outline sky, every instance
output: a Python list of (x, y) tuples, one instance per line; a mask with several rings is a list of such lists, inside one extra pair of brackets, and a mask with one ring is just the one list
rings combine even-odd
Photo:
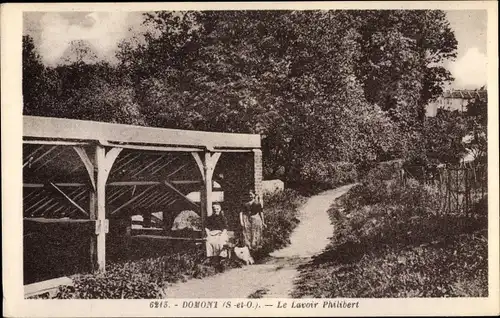
[[(142, 24), (142, 14), (138, 12), (67, 12), (55, 13), (32, 12), (24, 14), (24, 34), (30, 34), (34, 39), (38, 50), (45, 64), (51, 66), (59, 65), (63, 57), (68, 55), (67, 51), (71, 40), (85, 40), (91, 45), (99, 60), (106, 60), (112, 63), (116, 61), (115, 54), (119, 44), (122, 40), (141, 35), (145, 30)], [(465, 88), (472, 89), (479, 88), (487, 83), (487, 57), (486, 53), (487, 37), (487, 10), (454, 10), (445, 12), (458, 42), (457, 60), (445, 62), (445, 67), (450, 70), (455, 79), (450, 88), (458, 89)]]
[(458, 43), (457, 57), (456, 61), (445, 64), (455, 78), (452, 88), (479, 88), (487, 83), (487, 78), (487, 17), (487, 10), (455, 10), (453, 11), (445, 11)]

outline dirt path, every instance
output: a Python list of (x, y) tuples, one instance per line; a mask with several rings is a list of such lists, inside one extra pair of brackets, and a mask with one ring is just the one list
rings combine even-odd
[(265, 263), (253, 265), (235, 269), (213, 276), (202, 279), (193, 279), (186, 282), (172, 285), (166, 292), (166, 298), (245, 298), (250, 297), (288, 298), (293, 288), (298, 266), (309, 261), (311, 257), (322, 252), (327, 245), (332, 234), (332, 226), (328, 216), (327, 211), (334, 200), (349, 190), (354, 185), (349, 185), (327, 191), (312, 197), (305, 203), (301, 209), (299, 217), (301, 221), (291, 236), (291, 245), (281, 250), (273, 252)]

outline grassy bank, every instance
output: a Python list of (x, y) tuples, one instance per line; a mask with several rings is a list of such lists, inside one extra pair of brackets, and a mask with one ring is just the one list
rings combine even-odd
[(265, 256), (273, 251), (284, 247), (290, 244), (290, 237), (292, 232), (299, 223), (298, 215), (299, 209), (306, 200), (306, 198), (294, 190), (286, 189), (286, 190), (269, 195), (264, 195), (264, 210), (265, 222), (267, 226), (264, 230), (262, 247), (258, 253), (257, 257)]
[(330, 208), (329, 213), (335, 229), (330, 245), (325, 252), (300, 269), (301, 273), (294, 296), (337, 297), (482, 297), (487, 295), (487, 199), (476, 203), (469, 215), (440, 215), (436, 209), (439, 198), (431, 187), (412, 182), (404, 186), (387, 178), (370, 178), (350, 191)]
[[(224, 271), (228, 269), (241, 266), (240, 262), (224, 259), (207, 259), (204, 253), (205, 245), (201, 244), (188, 246), (184, 243), (180, 243), (151, 242), (135, 242), (128, 253), (130, 260), (109, 262), (105, 273), (87, 274), (74, 275), (74, 286), (61, 288), (56, 298), (65, 299), (146, 299), (161, 298), (163, 292), (171, 283), (210, 276)], [(264, 232), (264, 239), (262, 248), (256, 256), (257, 259), (289, 244), (290, 234), (299, 222), (297, 218), (298, 209), (306, 199), (290, 189), (285, 191), (265, 196), (264, 200), (265, 206), (264, 210), (267, 226)]]

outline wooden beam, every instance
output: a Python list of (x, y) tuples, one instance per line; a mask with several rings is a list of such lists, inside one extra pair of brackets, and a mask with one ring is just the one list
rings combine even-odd
[(219, 159), (220, 159), (221, 153), (219, 152), (215, 152), (217, 153), (213, 153), (210, 157), (210, 165), (212, 176), (210, 177), (213, 177), (213, 173), (215, 170), (216, 165)]
[(89, 212), (88, 214), (87, 211), (80, 206), (68, 196), (58, 187), (53, 183), (51, 181), (49, 184), (59, 193), (71, 204), (81, 212), (88, 217), (89, 216)]
[(158, 156), (160, 157), (158, 158), (147, 165), (138, 171), (136, 172), (131, 176), (132, 178), (136, 176), (142, 172), (146, 170), (157, 162), (163, 159), (164, 158), (163, 154), (162, 156)]
[(155, 205), (167, 205), (167, 206), (178, 200), (176, 198), (171, 196), (168, 194), (164, 196), (159, 200), (161, 201), (155, 202)]
[(109, 146), (123, 147), (125, 145), (119, 143), (147, 144), (154, 145), (161, 145), (173, 148), (174, 149), (169, 151), (178, 151), (178, 147), (170, 147), (175, 146), (185, 147), (189, 152), (194, 148), (201, 151), (207, 146), (226, 148), (259, 148), (262, 140), (258, 134), (245, 134), (210, 132), (146, 127), (79, 120), (58, 118), (31, 116), (23, 116), (23, 136), (26, 138), (39, 139), (62, 139), (72, 141), (95, 141), (104, 140), (109, 141)]
[[(163, 183), (159, 181), (117, 181), (111, 182), (106, 184), (106, 186), (114, 186), (118, 187), (133, 186), (138, 186), (159, 185)], [(81, 183), (66, 183), (54, 182), (55, 185), (59, 187), (87, 187), (89, 184)], [(169, 182), (172, 184), (198, 184), (202, 183), (202, 180), (170, 180)], [(23, 183), (23, 188), (43, 188), (45, 185), (41, 183)]]
[(203, 242), (206, 240), (203, 238), (199, 238), (181, 237), (163, 236), (159, 235), (155, 235), (139, 234), (140, 235), (135, 235), (134, 234), (133, 239), (152, 239), (163, 240), (186, 241)]
[(111, 148), (105, 155), (105, 162), (103, 166), (104, 167), (105, 175), (105, 181), (107, 181), (110, 172), (113, 164), (123, 149), (124, 148)]
[(108, 196), (107, 199), (108, 200), (107, 202), (111, 204), (112, 203), (118, 199), (120, 197), (130, 191), (126, 188), (120, 188), (116, 191), (115, 191)]
[[(37, 210), (38, 211), (50, 204), (52, 204), (53, 206), (55, 199), (53, 198), (49, 198), (45, 203), (39, 206), (34, 206), (34, 210), (33, 208), (30, 214), (33, 215), (37, 214)], [(28, 212), (28, 210), (24, 211), (27, 212)], [(40, 202), (42, 202), (41, 200)], [(46, 210), (48, 210), (47, 208)], [(43, 213), (42, 214), (43, 216)]]
[(59, 277), (61, 278), (52, 279), (30, 284), (24, 286), (24, 297), (27, 298), (47, 293), (51, 296), (54, 296), (57, 292), (58, 288), (61, 286), (73, 286), (73, 280), (67, 277)]
[(203, 182), (205, 178), (204, 167), (204, 163), (200, 156), (197, 152), (192, 152), (191, 154), (195, 161), (197, 165), (200, 172), (201, 177)]
[[(94, 222), (97, 218), (97, 183), (95, 189), (90, 189), (89, 194), (89, 217), (90, 221)], [(97, 263), (97, 235), (90, 235), (90, 254), (91, 270), (94, 271), (98, 270)]]
[(160, 193), (153, 202), (151, 202), (146, 206), (153, 206), (157, 205), (161, 202), (165, 200), (165, 199), (169, 197), (169, 193), (167, 192), (165, 193)]
[[(29, 212), (31, 214), (38, 209), (40, 203), (47, 199), (43, 194), (42, 196), (38, 196), (39, 200), (32, 202), (28, 205), (30, 206), (25, 207), (24, 212), (27, 213)], [(50, 198), (49, 200), (51, 200)]]
[(202, 180), (170, 180), (169, 182), (173, 184), (198, 184), (202, 183)]
[(47, 224), (54, 223), (87, 223), (92, 222), (91, 220), (87, 219), (66, 219), (58, 218), (54, 219), (48, 218), (36, 218), (24, 217), (23, 220), (24, 221), (32, 222), (37, 223), (43, 223)]
[(220, 157), (221, 153), (214, 153), (206, 152), (204, 155), (204, 170), (205, 174), (203, 194), (200, 199), (204, 202), (204, 207), (201, 214), (202, 216), (202, 224), (204, 229), (207, 216), (212, 214), (212, 200), (213, 184), (212, 179), (215, 168), (217, 162)]
[(199, 208), (199, 205), (185, 196), (183, 193), (176, 188), (169, 182), (165, 180), (164, 179), (163, 183), (165, 186), (174, 191), (178, 196), (182, 198), (187, 202), (193, 205), (194, 207)]
[(29, 157), (29, 158), (24, 164), (23, 162), (23, 167), (24, 169), (27, 165), (31, 165), (31, 163), (33, 159), (33, 157)]
[(137, 205), (141, 205), (158, 195), (158, 193), (162, 193), (160, 192), (152, 192), (147, 195), (142, 197), (138, 202), (136, 202)]
[(74, 141), (58, 140), (37, 140), (23, 139), (23, 144), (32, 144), (45, 145), (66, 146), (81, 146), (91, 144), (88, 142), (78, 142)]
[(252, 152), (252, 149), (238, 148), (221, 148), (217, 147), (213, 149), (213, 151), (218, 152), (230, 152), (243, 153)]
[(127, 149), (147, 151), (170, 152), (183, 152), (202, 151), (201, 147), (171, 146), (158, 146), (148, 145), (126, 144), (121, 144), (108, 142), (100, 141), (102, 145), (112, 147), (118, 147)]
[(95, 169), (94, 165), (87, 154), (84, 148), (80, 147), (73, 147), (73, 148), (80, 158), (86, 169), (88, 173), (89, 179), (93, 189), (95, 190), (96, 186), (95, 181)]
[[(84, 183), (60, 183), (54, 182), (55, 185), (59, 187), (87, 187), (88, 185)], [(46, 186), (44, 184), (32, 183), (23, 183), (23, 187), (26, 188), (42, 188)]]
[(31, 162), (31, 166), (32, 165), (39, 161), (47, 155), (57, 148), (57, 146), (52, 146), (52, 147), (43, 153), (43, 154), (39, 156)]
[(105, 230), (101, 227), (97, 230), (97, 221), (102, 221), (106, 219), (106, 213), (105, 209), (106, 195), (105, 187), (108, 174), (106, 170), (107, 165), (105, 148), (99, 145), (95, 149), (95, 159), (97, 171), (96, 190), (96, 195), (95, 202), (96, 209), (95, 213), (96, 225), (96, 263), (95, 269), (99, 271), (105, 271), (106, 257), (105, 258), (106, 241)]
[[(132, 154), (130, 159), (129, 159), (124, 163), (122, 162), (126, 160), (122, 160), (118, 166), (117, 164), (117, 170), (121, 172), (121, 170), (125, 167), (130, 163), (137, 159), (142, 155), (139, 154)], [(124, 158), (129, 156), (130, 154), (129, 152)]]
[(23, 156), (23, 160), (25, 158), (29, 161), (34, 159), (35, 155), (36, 154), (41, 150), (43, 149), (43, 145), (39, 145), (41, 146), (36, 147), (36, 149), (35, 149), (27, 156)]
[(155, 189), (154, 187), (150, 187), (148, 188), (147, 188), (143, 191), (126, 202), (122, 204), (122, 205), (115, 209), (111, 212), (111, 215), (113, 215), (129, 205), (141, 197), (146, 193), (150, 191), (151, 189)]
[[(39, 191), (39, 192), (32, 196), (28, 199), (24, 201), (23, 200), (23, 205), (28, 205), (27, 209), (26, 207), (25, 209), (26, 213), (30, 208), (31, 210), (32, 206), (40, 202), (42, 201), (40, 201), (36, 202), (35, 200), (41, 197), (47, 195), (43, 192), (45, 191)], [(34, 204), (32, 203), (37, 202)]]
[(187, 166), (188, 166), (189, 163), (185, 163), (175, 170), (167, 175), (166, 177), (168, 178), (172, 176)]
[(164, 168), (166, 167), (173, 162), (179, 158), (174, 157), (170, 159), (166, 162), (167, 163), (162, 164), (157, 167), (155, 167), (155, 168), (152, 172), (152, 174), (154, 174), (160, 171)]

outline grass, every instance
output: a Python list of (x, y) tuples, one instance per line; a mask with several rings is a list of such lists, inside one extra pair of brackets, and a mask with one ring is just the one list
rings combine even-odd
[(309, 263), (301, 267), (297, 287), (293, 294), (294, 297), (368, 297), (372, 298), (393, 297), (484, 297), (488, 295), (487, 286), (487, 199), (477, 203), (469, 215), (440, 215), (435, 211), (437, 198), (431, 188), (415, 183), (404, 186), (394, 182), (371, 179), (352, 189), (332, 206), (329, 212), (335, 231), (328, 248)]
[(298, 215), (299, 209), (306, 201), (306, 197), (300, 195), (297, 191), (286, 189), (286, 190), (272, 194), (264, 195), (264, 216), (267, 227), (264, 231), (262, 248), (257, 253), (257, 259), (266, 256), (273, 251), (284, 247), (290, 244), (290, 235), (299, 223)]

